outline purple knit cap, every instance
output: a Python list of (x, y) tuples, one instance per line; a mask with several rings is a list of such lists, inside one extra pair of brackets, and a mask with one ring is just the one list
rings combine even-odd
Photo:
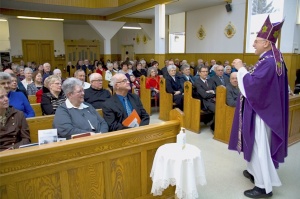
[(270, 20), (270, 17), (268, 16), (263, 25), (260, 31), (258, 32), (257, 37), (259, 37), (267, 40), (271, 42), (272, 44), (272, 50), (276, 65), (276, 70), (278, 75), (280, 76), (282, 73), (282, 66), (283, 58), (281, 52), (277, 49), (275, 45), (278, 37), (279, 37), (282, 26), (284, 22), (284, 20), (281, 22), (274, 23), (272, 24)]

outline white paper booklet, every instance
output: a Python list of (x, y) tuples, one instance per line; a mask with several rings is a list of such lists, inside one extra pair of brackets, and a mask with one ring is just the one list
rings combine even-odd
[(57, 131), (57, 129), (48, 129), (44, 130), (38, 130), (38, 139), (39, 145), (48, 144), (48, 143), (57, 142), (58, 138)]

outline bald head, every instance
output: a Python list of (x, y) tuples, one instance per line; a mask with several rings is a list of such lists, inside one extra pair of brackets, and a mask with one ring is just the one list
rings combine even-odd
[(239, 86), (238, 85), (237, 76), (237, 72), (232, 72), (230, 76), (230, 83), (235, 87)]
[(5, 69), (7, 70), (4, 70), (4, 72), (10, 74), (14, 74), (13, 70), (9, 69)]

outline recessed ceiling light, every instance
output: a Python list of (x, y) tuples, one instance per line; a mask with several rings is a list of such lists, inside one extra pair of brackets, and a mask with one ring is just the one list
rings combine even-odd
[(141, 27), (137, 27), (127, 26), (123, 26), (122, 29), (143, 29)]

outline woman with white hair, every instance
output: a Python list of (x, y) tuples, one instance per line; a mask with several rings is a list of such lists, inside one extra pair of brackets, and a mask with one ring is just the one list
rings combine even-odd
[(61, 81), (60, 77), (59, 77), (55, 75), (52, 75), (47, 78), (49, 78), (49, 82), (48, 87), (50, 92), (44, 93), (43, 92), (41, 103), (41, 107), (44, 115), (48, 115), (55, 114), (57, 107), (61, 104), (66, 100), (65, 94), (62, 92), (62, 88)]
[(183, 111), (183, 99), (184, 101), (183, 94), (183, 89), (180, 83), (180, 79), (176, 74), (176, 66), (174, 65), (169, 65), (167, 68), (169, 74), (170, 75), (166, 77), (166, 91), (167, 93), (171, 93), (173, 96), (173, 101), (176, 105), (176, 107), (177, 107)]
[(106, 122), (90, 104), (84, 102), (84, 92), (81, 81), (75, 78), (69, 78), (64, 81), (62, 88), (67, 98), (63, 104), (57, 108), (55, 115), (53, 124), (53, 128), (57, 129), (59, 137), (70, 139), (72, 135), (84, 133), (104, 133), (108, 132), (108, 126)]
[(32, 73), (33, 73), (32, 69), (27, 67), (27, 68), (24, 69), (24, 75), (25, 77), (21, 82), (27, 91), (27, 87), (29, 83), (30, 84), (33, 82), (32, 77)]
[(27, 86), (27, 94), (30, 95), (35, 95), (38, 90), (42, 89), (43, 84), (42, 83), (42, 73), (38, 71), (34, 73), (33, 76), (33, 82)]

